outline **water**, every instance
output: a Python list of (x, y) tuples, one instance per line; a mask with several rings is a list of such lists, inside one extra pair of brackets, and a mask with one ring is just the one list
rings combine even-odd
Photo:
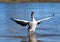
[[(60, 17), (60, 3), (0, 3), (0, 42), (60, 42), (60, 19), (59, 21)], [(31, 13), (32, 11), (36, 12), (34, 13), (35, 17), (36, 20), (43, 19), (41, 18), (45, 18), (52, 15), (54, 12), (55, 14), (55, 15), (52, 19), (45, 21), (44, 21), (39, 25), (38, 25), (34, 34), (30, 34), (29, 36), (27, 29), (28, 29), (28, 26), (24, 27), (17, 24), (11, 20), (10, 21), (10, 17), (17, 18), (18, 19), (22, 19), (26, 20), (31, 21)]]

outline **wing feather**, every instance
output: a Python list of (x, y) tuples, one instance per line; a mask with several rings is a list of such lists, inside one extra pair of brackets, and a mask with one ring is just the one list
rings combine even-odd
[(37, 24), (39, 24), (43, 21), (53, 18), (53, 17), (55, 14), (54, 12), (54, 14), (48, 17), (37, 21)]
[(23, 20), (15, 19), (11, 18), (11, 20), (12, 20), (18, 24), (23, 25), (21, 26), (26, 26), (29, 22), (30, 21)]

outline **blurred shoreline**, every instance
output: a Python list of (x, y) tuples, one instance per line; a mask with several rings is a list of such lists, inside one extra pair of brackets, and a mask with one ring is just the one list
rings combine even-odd
[(60, 2), (60, 0), (0, 0), (0, 2), (13, 2), (11, 3), (16, 2)]

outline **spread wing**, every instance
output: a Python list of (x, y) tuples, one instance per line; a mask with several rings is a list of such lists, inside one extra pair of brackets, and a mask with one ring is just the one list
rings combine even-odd
[(54, 12), (54, 14), (48, 17), (37, 21), (37, 24), (39, 24), (43, 21), (53, 18), (53, 17), (55, 14)]
[(29, 22), (30, 21), (22, 20), (17, 19), (9, 18), (18, 24), (23, 25), (21, 26), (26, 26)]

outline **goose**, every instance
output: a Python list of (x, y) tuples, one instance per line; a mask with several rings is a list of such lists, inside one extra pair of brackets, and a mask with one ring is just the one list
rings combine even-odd
[(36, 21), (34, 17), (34, 12), (32, 12), (31, 15), (31, 21), (24, 20), (16, 19), (15, 19), (11, 17), (10, 19), (17, 23), (18, 24), (22, 26), (28, 26), (26, 25), (30, 26), (28, 28), (28, 32), (34, 32), (37, 26), (38, 25), (42, 22), (49, 19), (54, 18), (52, 17), (56, 14), (54, 12), (53, 15), (50, 16), (46, 18), (44, 18), (40, 20)]

